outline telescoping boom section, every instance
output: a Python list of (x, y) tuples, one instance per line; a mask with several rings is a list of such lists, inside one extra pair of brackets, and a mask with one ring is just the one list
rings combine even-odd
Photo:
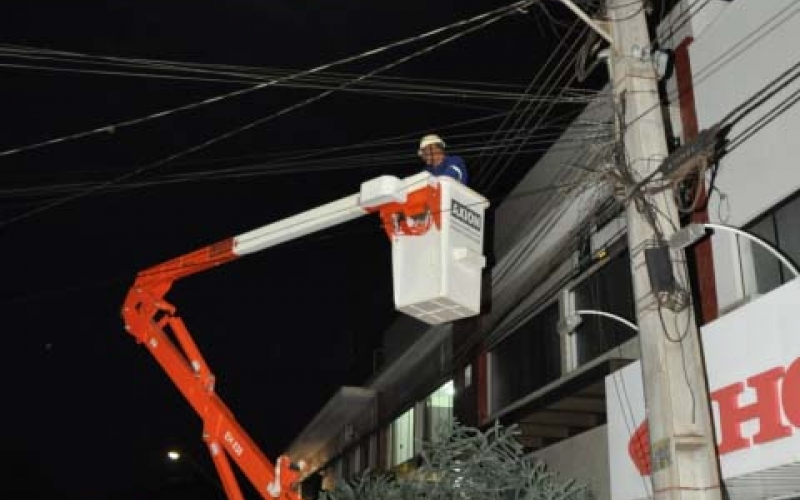
[(214, 391), (215, 377), (174, 306), (164, 298), (175, 281), (279, 244), (372, 213), (378, 213), (392, 245), (392, 268), (395, 287), (395, 300), (397, 309), (432, 324), (440, 323), (478, 314), (480, 309), (480, 279), (485, 260), (482, 254), (483, 236), (483, 215), (488, 203), (485, 198), (450, 178), (438, 178), (422, 173), (405, 179), (383, 176), (363, 183), (358, 193), (196, 250), (140, 272), (126, 297), (122, 310), (126, 330), (150, 352), (203, 421), (203, 437), (229, 500), (244, 500), (231, 464), (231, 459), (264, 499), (300, 500), (296, 483), (302, 472), (302, 464), (294, 464), (287, 456), (281, 456), (273, 463), (262, 453)]

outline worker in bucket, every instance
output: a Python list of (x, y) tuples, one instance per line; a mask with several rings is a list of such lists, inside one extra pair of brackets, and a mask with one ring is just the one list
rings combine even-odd
[(447, 155), (445, 152), (445, 142), (436, 134), (424, 135), (420, 141), (418, 153), (426, 165), (426, 171), (435, 176), (447, 176), (459, 181), (466, 185), (468, 180), (468, 175), (465, 163), (461, 157), (453, 155)]

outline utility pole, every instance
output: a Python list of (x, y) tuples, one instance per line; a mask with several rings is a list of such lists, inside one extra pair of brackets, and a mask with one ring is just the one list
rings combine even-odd
[[(640, 332), (641, 356), (649, 432), (651, 465), (655, 499), (721, 499), (719, 471), (706, 379), (697, 327), (690, 301), (688, 277), (683, 253), (666, 250), (666, 241), (679, 225), (678, 213), (670, 190), (653, 193), (640, 187), (628, 198), (627, 225), (634, 293)], [(625, 149), (619, 160), (627, 165), (629, 188), (653, 173), (668, 154), (657, 85), (658, 77), (649, 50), (651, 43), (646, 25), (644, 1), (606, 0), (613, 42), (611, 49), (610, 66), (619, 136)]]

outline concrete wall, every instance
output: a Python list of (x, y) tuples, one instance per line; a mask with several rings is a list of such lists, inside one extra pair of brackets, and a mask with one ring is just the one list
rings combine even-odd
[[(796, 0), (740, 0), (733, 2), (712, 0), (711, 4), (692, 20), (692, 34), (695, 39), (690, 48), (697, 112), (700, 129), (710, 127), (796, 63), (800, 54), (796, 44), (800, 38), (800, 3)], [(800, 136), (800, 105), (787, 111), (722, 160), (716, 185), (725, 197), (714, 192), (709, 205), (709, 214), (712, 221), (742, 227), (800, 188), (800, 155), (797, 148)], [(740, 247), (732, 235), (719, 233), (713, 237), (714, 257), (720, 310), (729, 309), (744, 300), (752, 291), (752, 276), (748, 276), (749, 263), (748, 246)], [(800, 88), (800, 82), (795, 81), (773, 97), (734, 128), (728, 137), (736, 137), (752, 123)]]
[(592, 497), (597, 500), (610, 500), (610, 475), (608, 459), (607, 426), (603, 425), (590, 430), (572, 438), (536, 452), (530, 455), (545, 462), (551, 470), (558, 472), (565, 479), (574, 479), (588, 485), (592, 493)]

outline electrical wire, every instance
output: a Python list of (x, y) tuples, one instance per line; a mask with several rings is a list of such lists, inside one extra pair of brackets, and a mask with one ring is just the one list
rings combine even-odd
[[(130, 172), (105, 182), (93, 188), (50, 202), (7, 219), (0, 221), (0, 228), (6, 227), (11, 224), (28, 218), (36, 214), (58, 207), (67, 203), (90, 195), (105, 187), (131, 178), (160, 167), (176, 159), (206, 148), (221, 141), (262, 124), (266, 122), (324, 98), (338, 90), (368, 78), (376, 74), (404, 63), (414, 58), (428, 53), (444, 45), (485, 27), (517, 12), (507, 8), (505, 13), (497, 15), (437, 42), (362, 75), (349, 82), (345, 82), (335, 89), (329, 90), (284, 108), (269, 115), (228, 131), (196, 145), (173, 154), (149, 164), (136, 168)], [(524, 0), (526, 4), (536, 0)]]
[[(402, 166), (406, 164), (408, 156), (405, 151), (393, 157), (381, 157), (378, 162), (372, 157), (350, 160), (343, 158), (327, 159), (287, 166), (269, 165), (256, 169), (250, 166), (242, 168), (233, 168), (222, 171), (206, 171), (175, 174), (137, 182), (119, 183), (108, 187), (105, 191), (112, 192), (155, 186), (162, 186), (192, 182), (255, 178), (267, 176), (314, 172), (324, 172), (357, 169), (376, 169), (391, 166)], [(49, 196), (73, 192), (97, 186), (100, 182), (84, 182), (82, 183), (70, 183), (42, 185), (28, 188), (24, 187), (0, 189), (0, 199), (11, 199), (20, 197)], [(558, 146), (547, 147), (552, 141), (548, 139), (542, 143), (543, 147), (527, 148), (523, 153), (538, 153), (548, 151), (572, 150), (564, 140)], [(582, 147), (582, 141), (575, 140), (570, 143)], [(320, 166), (311, 166), (316, 163)]]
[[(527, 94), (538, 81), (544, 70), (558, 51), (560, 47), (578, 24), (577, 20), (561, 39), (557, 47), (553, 50), (548, 58), (543, 65), (539, 69), (527, 86), (523, 94)], [(518, 113), (521, 105), (521, 101), (516, 101), (509, 113), (503, 121), (493, 133), (488, 142), (488, 144), (494, 143), (500, 135), (501, 131), (506, 125), (511, 116)], [(477, 172), (473, 177), (473, 182), (478, 183), (483, 173), (488, 170), (481, 162), (483, 159), (483, 154), (481, 154), (476, 161)], [(514, 125), (509, 126), (514, 128)], [(492, 161), (490, 157), (489, 162)]]
[[(528, 121), (527, 117), (532, 115), (539, 107), (538, 105), (531, 111), (531, 103), (519, 110), (522, 105), (522, 101), (518, 101), (515, 105), (515, 111), (519, 111), (514, 115), (508, 115), (511, 120), (509, 125), (504, 128), (505, 123), (501, 124), (497, 131), (489, 142), (493, 147), (493, 154), (481, 165), (478, 173), (483, 175), (475, 180), (476, 184), (489, 187), (488, 186), (492, 179), (492, 170), (495, 169), (498, 162), (498, 158), (509, 151), (507, 147), (503, 147), (514, 134), (513, 130), (526, 128)], [(530, 87), (537, 83), (541, 77), (549, 69), (549, 63), (558, 51), (558, 47), (551, 54), (551, 56), (536, 74), (529, 85)], [(545, 89), (553, 76), (565, 59), (566, 54), (550, 72), (550, 77), (544, 82)], [(571, 33), (573, 29), (577, 26), (578, 22), (576, 21), (567, 33)], [(568, 35), (564, 35), (559, 45), (567, 40)]]
[[(712, 75), (716, 73), (725, 65), (741, 53), (786, 22), (800, 11), (797, 7), (793, 12), (787, 14), (788, 9), (797, 6), (790, 4), (759, 25), (736, 43), (728, 48), (705, 66), (696, 72), (694, 88), (699, 87)], [(786, 85), (782, 85), (777, 89), (771, 88), (781, 83), (798, 66), (796, 64), (771, 81), (764, 87), (731, 111), (724, 117), (722, 121), (739, 121), (746, 115), (744, 111), (752, 111), (758, 107), (750, 105), (756, 98), (761, 103), (766, 102), (765, 95), (770, 97), (774, 95)], [(659, 172), (657, 168), (633, 186), (628, 197), (628, 201), (646, 185), (654, 180)], [(627, 125), (629, 126), (648, 114), (656, 108), (655, 105), (629, 121)], [(674, 96), (670, 96), (670, 99), (682, 97), (678, 91)], [(738, 48), (747, 41), (748, 45), (743, 48)], [(756, 35), (759, 35), (754, 41), (748, 41)], [(773, 26), (769, 27), (774, 21), (778, 22)], [(768, 28), (765, 33), (759, 33)], [(726, 124), (720, 121), (721, 125)]]
[[(564, 66), (570, 49), (575, 46), (580, 36), (576, 38), (571, 47), (567, 49), (555, 67), (551, 69), (549, 65), (555, 55), (580, 21), (576, 20), (561, 40), (557, 48), (551, 54), (547, 61), (540, 69), (531, 81), (529, 88), (536, 84), (545, 72), (549, 71), (549, 75), (542, 86), (553, 90), (568, 66)], [(483, 164), (479, 166), (479, 178), (475, 179), (475, 183), (485, 191), (489, 190), (496, 180), (500, 178), (504, 170), (510, 165), (512, 161), (507, 161), (504, 167), (498, 167), (501, 152), (506, 153), (511, 149), (507, 147), (501, 147), (494, 150), (494, 154)], [(534, 115), (540, 108), (539, 104), (531, 110), (532, 103), (528, 103), (520, 114), (519, 113), (510, 125), (507, 130), (514, 128), (526, 128)], [(510, 135), (507, 131), (500, 141), (506, 142)], [(584, 27), (583, 33), (589, 28)], [(514, 105), (521, 105), (521, 101)], [(493, 139), (490, 144), (497, 140)], [(557, 73), (561, 69), (561, 74)]]
[[(503, 101), (520, 99), (536, 101), (553, 99), (549, 96), (523, 95), (505, 92), (492, 92), (461, 88), (414, 87), (404, 86), (391, 87), (382, 85), (374, 88), (368, 87), (347, 88), (343, 91), (357, 94), (381, 96), (389, 95), (393, 96), (424, 97), (446, 97), (464, 100)], [(171, 80), (176, 81), (205, 82), (252, 85), (253, 80), (242, 80), (217, 78), (130, 72), (58, 67), (40, 65), (0, 63), (0, 68), (4, 68), (76, 74), (85, 74)], [(301, 81), (296, 83), (290, 82), (273, 84), (279, 88), (287, 88), (321, 90), (332, 89), (336, 84), (322, 82), (318, 83), (312, 82), (306, 83)], [(592, 97), (588, 95), (567, 95), (562, 98), (563, 102), (570, 103), (587, 102)]]
[[(788, 69), (773, 79), (728, 113), (718, 122), (722, 129), (729, 130), (780, 92), (784, 90), (800, 77), (800, 61), (797, 61)], [(741, 144), (740, 140), (744, 134), (751, 131), (755, 133), (772, 121), (771, 119), (765, 122), (763, 116), (741, 134), (731, 139), (731, 143), (735, 140), (736, 144), (730, 144), (722, 154), (728, 154)], [(775, 107), (767, 114), (771, 116), (776, 113), (773, 119), (792, 107), (797, 101), (798, 90), (796, 91)], [(660, 171), (656, 168), (633, 186), (628, 197), (629, 200), (646, 185), (653, 181)], [(631, 122), (636, 121), (638, 117)], [(749, 138), (752, 134), (745, 138)]]
[[(147, 115), (142, 117), (120, 121), (87, 130), (10, 149), (0, 152), (0, 157), (7, 156), (48, 146), (136, 125), (182, 112), (258, 91), (280, 82), (323, 71), (332, 67), (361, 60), (390, 50), (397, 47), (429, 38), (453, 29), (478, 23), (478, 29), (504, 17), (515, 13), (517, 9), (525, 7), (539, 0), (522, 0), (500, 8), (487, 12), (411, 37), (382, 46), (374, 49), (284, 77), (260, 83), (254, 86), (245, 88)], [(372, 76), (371, 72), (331, 88), (330, 92), (334, 92)], [(461, 35), (455, 35), (457, 38), (475, 30), (474, 26), (464, 30)], [(424, 49), (413, 54), (420, 55), (430, 51)], [(451, 36), (445, 39), (444, 44), (455, 39)], [(391, 63), (381, 69), (393, 67)], [(436, 47), (444, 43), (440, 42)]]
[[(126, 189), (182, 182), (256, 177), (267, 175), (349, 169), (372, 169), (383, 168), (390, 165), (404, 165), (410, 156), (404, 148), (399, 150), (386, 150), (376, 154), (371, 153), (345, 156), (308, 159), (318, 154), (296, 155), (301, 161), (279, 160), (264, 165), (237, 167), (207, 171), (186, 172), (135, 183), (118, 184), (110, 190)], [(580, 136), (561, 141), (553, 148), (548, 148), (554, 138), (561, 134), (557, 128), (537, 135), (535, 141), (528, 141), (529, 148), (525, 152), (557, 151), (570, 148), (574, 144), (582, 146), (586, 141), (611, 140), (605, 130), (587, 130)], [(29, 188), (10, 188), (0, 189), (0, 199), (5, 198), (23, 196), (56, 194), (91, 187), (97, 183), (67, 183), (55, 185), (40, 185)], [(466, 157), (477, 152), (481, 152), (483, 147), (477, 142), (464, 144), (461, 150)], [(468, 138), (483, 135), (480, 132), (452, 136), (456, 138)], [(383, 140), (381, 145), (398, 144), (403, 142)], [(528, 136), (521, 136), (513, 139), (517, 141)]]
[[(517, 128), (524, 128), (526, 122), (525, 117), (531, 113), (531, 105), (530, 103), (519, 111), (523, 103), (521, 100), (516, 102), (513, 109), (516, 113), (508, 116), (510, 123), (506, 126), (507, 121), (504, 121), (489, 141), (489, 144), (505, 143), (512, 134), (511, 130)], [(565, 44), (571, 34), (580, 23), (577, 19), (570, 27), (559, 42), (558, 46), (553, 50), (544, 64), (539, 69), (530, 82), (526, 90), (533, 88), (533, 86), (538, 84), (543, 75), (549, 72), (550, 76), (541, 86), (549, 94), (552, 90), (553, 86), (549, 85), (550, 80), (555, 73), (564, 61), (566, 53), (555, 67), (550, 69), (550, 64), (559, 52), (560, 48)], [(478, 176), (474, 179), (477, 185), (485, 184), (485, 179), (491, 175), (491, 170), (497, 160), (497, 156), (503, 149), (495, 149), (494, 154), (489, 157), (483, 164), (479, 164)]]
[[(266, 78), (275, 78), (296, 74), (295, 70), (262, 67), (258, 66), (241, 66), (142, 59), (112, 57), (27, 47), (12, 46), (12, 49), (0, 44), (0, 56), (13, 57), (23, 57), (74, 63), (154, 70), (162, 70), (166, 73), (179, 72), (199, 73), (223, 76), (245, 77), (252, 81), (262, 80)], [(399, 88), (419, 87), (446, 88), (461, 88), (465, 87), (520, 89), (520, 85), (516, 84), (496, 82), (418, 78), (382, 75), (372, 79), (369, 84), (392, 86)], [(316, 81), (322, 83), (337, 83), (355, 78), (358, 74), (325, 71), (321, 71), (310, 75), (297, 77), (295, 81)], [(575, 93), (581, 93), (583, 89), (572, 89)], [(62, 53), (70, 56), (61, 58)]]
[(774, 107), (767, 113), (739, 134), (731, 139), (730, 145), (722, 152), (722, 157), (733, 152), (744, 143), (787, 111), (795, 106), (800, 100), (800, 88), (789, 96), (783, 101)]
[[(514, 160), (520, 153), (527, 141), (523, 140), (517, 145), (513, 155), (505, 159), (504, 164), (495, 168), (494, 176), (485, 185), (484, 189), (488, 191), (493, 188), (501, 178), (504, 172), (513, 164)], [(536, 108), (529, 113), (527, 118), (521, 126), (526, 129), (532, 120), (538, 116), (538, 118), (532, 128), (534, 131), (540, 126), (553, 109), (555, 104), (552, 101), (545, 110), (541, 111), (542, 103), (537, 103)], [(575, 47), (582, 36), (588, 31), (588, 26), (584, 28), (568, 51), (572, 52)], [(566, 76), (566, 69), (571, 67), (578, 56), (576, 52), (575, 54), (569, 61), (565, 61), (566, 65), (562, 75)], [(577, 75), (573, 72), (565, 85), (569, 85), (576, 79)], [(561, 81), (561, 75), (554, 80), (552, 85), (554, 89)]]

